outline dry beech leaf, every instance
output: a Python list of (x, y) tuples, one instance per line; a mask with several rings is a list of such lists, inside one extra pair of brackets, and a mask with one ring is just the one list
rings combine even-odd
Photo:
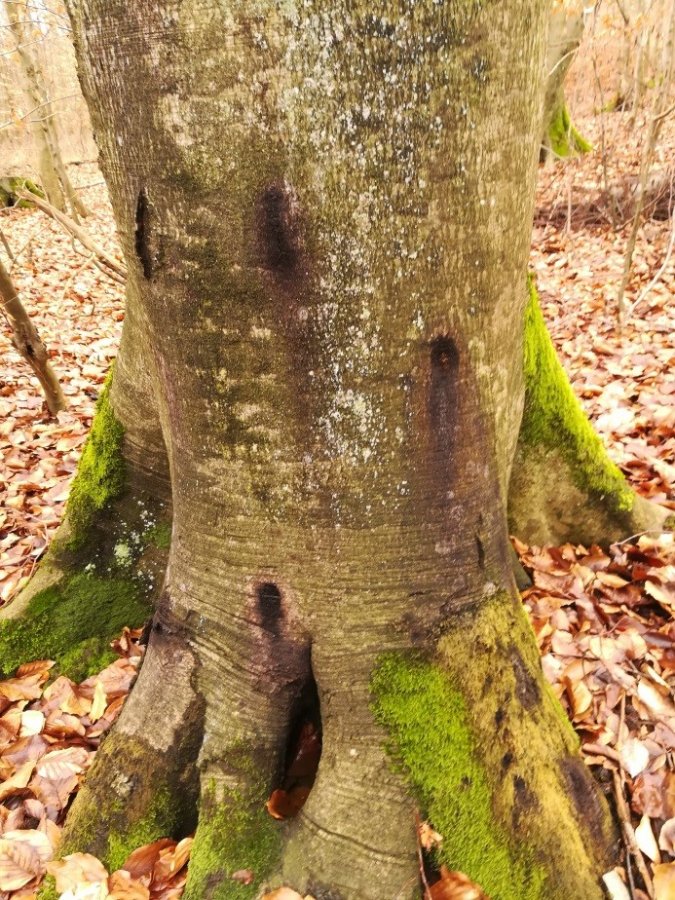
[(418, 836), (420, 845), (426, 850), (428, 851), (441, 844), (443, 840), (442, 836), (432, 828), (431, 824), (427, 821), (421, 821), (418, 827)]
[(616, 868), (601, 876), (611, 900), (631, 900), (631, 896), (623, 878), (621, 869)]
[(116, 872), (111, 875), (108, 881), (108, 896), (109, 900), (150, 900), (150, 891), (147, 885), (132, 877), (129, 872), (123, 869)]
[(655, 865), (653, 871), (653, 876), (655, 896), (655, 900), (675, 900), (675, 863), (669, 863), (667, 864)]
[(641, 851), (653, 862), (660, 863), (661, 859), (658, 845), (652, 829), (650, 818), (644, 814), (638, 826), (635, 830), (635, 835), (637, 843)]
[(17, 830), (4, 833), (0, 841), (0, 890), (12, 891), (23, 887), (35, 878), (44, 874), (45, 868), (53, 853), (51, 843), (45, 834), (36, 830)]
[(107, 884), (108, 873), (104, 866), (95, 856), (85, 853), (74, 853), (66, 856), (62, 859), (51, 862), (47, 865), (47, 872), (55, 878), (57, 890), (61, 892), (78, 890), (78, 886), (87, 885)]
[(620, 752), (621, 761), (624, 767), (631, 777), (635, 777), (647, 768), (650, 760), (650, 753), (644, 742), (636, 738), (629, 738), (622, 746)]
[(127, 859), (122, 867), (133, 879), (143, 879), (147, 878), (148, 885), (152, 877), (155, 866), (160, 857), (161, 851), (169, 847), (173, 848), (176, 844), (172, 839), (164, 838), (143, 846), (133, 851)]
[(669, 853), (671, 856), (675, 856), (675, 818), (670, 818), (662, 826), (659, 837), (659, 848), (665, 852)]
[(19, 733), (20, 737), (27, 737), (39, 734), (43, 731), (45, 724), (45, 714), (38, 710), (27, 710), (21, 713), (21, 725)]
[(489, 900), (483, 890), (462, 872), (448, 870), (445, 866), (441, 866), (440, 873), (440, 880), (431, 885), (429, 892), (432, 900)]
[(172, 879), (182, 870), (189, 860), (194, 841), (194, 837), (186, 837), (179, 842), (171, 849), (167, 849), (160, 852), (159, 858), (155, 864), (153, 874), (153, 884), (164, 883)]
[(96, 683), (91, 709), (89, 713), (89, 717), (92, 722), (98, 721), (103, 715), (107, 706), (107, 695), (104, 687), (102, 681), (98, 680)]

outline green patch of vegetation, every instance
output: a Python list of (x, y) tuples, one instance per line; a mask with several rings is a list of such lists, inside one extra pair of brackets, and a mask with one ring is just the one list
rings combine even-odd
[(529, 278), (529, 299), (525, 322), (524, 371), (526, 392), (524, 413), (521, 428), (521, 438), (526, 444), (539, 445), (558, 451), (566, 461), (579, 488), (609, 501), (611, 507), (618, 512), (629, 512), (633, 507), (634, 495), (617, 466), (609, 458), (602, 442), (590, 423), (573, 391), (566, 374), (558, 358), (541, 312), (534, 280)]
[(142, 817), (131, 825), (127, 831), (110, 831), (108, 838), (108, 849), (103, 861), (111, 873), (122, 867), (128, 857), (133, 851), (154, 841), (172, 834), (175, 828), (176, 804), (169, 791), (165, 788), (160, 788), (151, 797), (148, 809)]
[(425, 815), (446, 839), (438, 852), (438, 861), (465, 873), (479, 884), (489, 896), (503, 900), (541, 900), (545, 895), (545, 873), (528, 855), (525, 849), (512, 847), (504, 828), (495, 819), (492, 804), (492, 793), (484, 767), (475, 750), (463, 695), (453, 685), (449, 676), (436, 664), (392, 654), (383, 657), (373, 675), (372, 689), (376, 699), (375, 712), (377, 720), (386, 727), (390, 736), (388, 751), (401, 767), (418, 798)]
[(58, 900), (61, 896), (61, 892), (57, 891), (56, 886), (56, 882), (53, 877), (48, 875), (45, 878), (37, 896), (37, 900)]
[(577, 131), (573, 124), (566, 104), (562, 103), (556, 112), (549, 126), (548, 137), (551, 149), (557, 156), (562, 158), (590, 152), (594, 147)]
[[(226, 793), (221, 799), (216, 800), (216, 789), (214, 785), (202, 798), (199, 821), (189, 867), (189, 875), (184, 900), (203, 900), (207, 884), (212, 887), (211, 900), (245, 900), (259, 895), (261, 883), (271, 871), (281, 852), (281, 841), (278, 823), (266, 812), (264, 790), (254, 796), (242, 796), (235, 792)], [(232, 873), (242, 869), (250, 869), (254, 874), (254, 881), (248, 886), (232, 880)]]
[(110, 659), (109, 644), (121, 631), (124, 626), (139, 627), (151, 613), (151, 609), (138, 583), (130, 579), (106, 578), (79, 573), (41, 591), (32, 598), (24, 615), (16, 619), (8, 619), (0, 622), (0, 673), (7, 675), (24, 662), (35, 659), (50, 658), (56, 661), (60, 672), (77, 681), (97, 672)]
[(125, 468), (122, 454), (123, 428), (116, 418), (109, 399), (112, 369), (97, 403), (96, 412), (89, 435), (84, 446), (77, 473), (72, 485), (67, 505), (67, 518), (71, 531), (67, 547), (72, 550), (79, 549), (86, 543), (89, 531), (96, 515), (122, 494), (125, 483)]
[(144, 536), (146, 543), (150, 544), (161, 550), (166, 550), (170, 549), (172, 531), (172, 527), (170, 523), (163, 522), (159, 522), (147, 531)]
[(25, 191), (34, 194), (42, 199), (46, 199), (44, 192), (38, 185), (29, 178), (15, 177), (5, 177), (0, 179), (0, 207), (16, 206), (20, 208), (25, 208), (34, 207), (33, 203), (27, 200), (21, 199), (17, 195), (16, 191)]

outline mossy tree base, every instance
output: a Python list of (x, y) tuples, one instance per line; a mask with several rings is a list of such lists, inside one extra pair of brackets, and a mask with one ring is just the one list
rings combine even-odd
[(504, 594), (496, 596), (484, 609), (453, 624), (429, 659), (414, 655), (386, 657), (374, 674), (375, 712), (390, 733), (390, 751), (419, 798), (421, 809), (444, 838), (436, 860), (469, 875), (492, 897), (501, 900), (567, 900), (572, 897), (602, 898), (598, 875), (609, 862), (615, 835), (608, 808), (599, 800), (590, 774), (578, 756), (578, 741), (559, 704), (543, 680), (527, 617), (517, 599)]
[(525, 398), (523, 415), (509, 489), (508, 513), (510, 531), (520, 538), (535, 544), (558, 544), (568, 541), (607, 543), (645, 530), (662, 528), (668, 514), (666, 510), (639, 497), (610, 458), (600, 438), (594, 430), (574, 393), (564, 369), (558, 358), (541, 311), (534, 281), (530, 278), (528, 303), (525, 320), (524, 359)]
[(545, 143), (545, 147), (555, 158), (564, 159), (568, 157), (581, 155), (593, 151), (593, 145), (583, 137), (573, 124), (566, 104), (563, 99), (556, 108), (549, 123)]

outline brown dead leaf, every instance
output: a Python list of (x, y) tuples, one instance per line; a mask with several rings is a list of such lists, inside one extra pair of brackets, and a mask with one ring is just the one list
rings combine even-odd
[(483, 890), (462, 872), (448, 870), (445, 866), (441, 866), (440, 872), (441, 876), (439, 880), (430, 886), (431, 900), (490, 900)]

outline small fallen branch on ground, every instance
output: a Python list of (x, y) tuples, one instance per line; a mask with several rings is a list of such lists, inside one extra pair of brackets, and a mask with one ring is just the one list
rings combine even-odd
[(12, 342), (15, 348), (31, 367), (41, 384), (49, 412), (53, 415), (66, 408), (67, 403), (57, 377), (48, 360), (47, 350), (20, 299), (8, 272), (0, 260), (0, 304), (12, 331)]
[(38, 196), (27, 191), (17, 190), (17, 196), (21, 199), (28, 200), (56, 221), (88, 250), (92, 253), (101, 265), (102, 270), (118, 283), (125, 283), (127, 274), (126, 267), (100, 247), (96, 243), (75, 221)]

